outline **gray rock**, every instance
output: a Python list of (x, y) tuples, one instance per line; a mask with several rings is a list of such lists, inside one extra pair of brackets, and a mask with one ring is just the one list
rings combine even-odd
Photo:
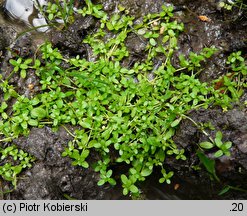
[(0, 27), (0, 51), (3, 51), (8, 45), (7, 40), (5, 34), (6, 33), (2, 30), (4, 29)]
[(226, 115), (227, 115), (227, 119), (231, 128), (233, 128), (235, 130), (239, 130), (239, 131), (247, 133), (247, 117), (246, 113), (243, 112), (235, 109), (234, 110), (230, 110)]
[(235, 141), (235, 144), (237, 144), (237, 147), (242, 153), (247, 154), (247, 131), (245, 134), (241, 134)]
[[(66, 199), (66, 196), (78, 199), (110, 199), (113, 194), (119, 194), (118, 197), (121, 197), (121, 189), (113, 193), (113, 188), (109, 186), (98, 187), (97, 183), (99, 179), (99, 174), (94, 172), (91, 168), (87, 169), (81, 168), (83, 167), (73, 166), (70, 158), (60, 156), (69, 139), (71, 138), (64, 129), (61, 129), (57, 132), (52, 132), (51, 128), (46, 127), (41, 129), (32, 129), (28, 138), (24, 137), (20, 138), (15, 141), (16, 145), (25, 150), (36, 157), (36, 160), (32, 168), (26, 171), (18, 181), (17, 189), (9, 195), (9, 199), (30, 199), (34, 200), (41, 199)], [(95, 159), (95, 156), (91, 157)]]

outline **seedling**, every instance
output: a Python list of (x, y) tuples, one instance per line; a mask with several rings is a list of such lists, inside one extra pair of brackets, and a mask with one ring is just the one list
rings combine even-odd
[(24, 169), (26, 168), (30, 168), (33, 162), (34, 162), (34, 158), (27, 153), (22, 150), (19, 150), (16, 146), (12, 145), (11, 146), (4, 148), (0, 148), (0, 152), (1, 160), (5, 161), (4, 165), (0, 166), (0, 176), (5, 180), (12, 182), (12, 185), (16, 188), (17, 179), (17, 175)]
[(207, 142), (209, 141), (202, 142), (199, 144), (201, 148), (206, 149), (211, 149), (215, 147), (219, 148), (218, 149), (214, 154), (215, 157), (217, 158), (222, 156), (223, 155), (230, 156), (230, 151), (229, 151), (232, 145), (232, 142), (228, 141), (226, 142), (222, 142), (222, 133), (219, 131), (218, 131), (214, 140), (214, 142)]
[(66, 28), (74, 19), (74, 15), (75, 13), (73, 9), (74, 5), (74, 0), (64, 0), (62, 1), (56, 0), (53, 2), (48, 2), (47, 5), (42, 5), (44, 6), (39, 8), (39, 9), (42, 14), (47, 18), (49, 24), (54, 23), (63, 23), (63, 24)]

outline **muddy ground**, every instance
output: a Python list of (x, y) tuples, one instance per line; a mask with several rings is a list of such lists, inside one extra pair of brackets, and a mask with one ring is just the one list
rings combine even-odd
[[(200, 122), (211, 122), (215, 127), (214, 131), (209, 131), (213, 137), (215, 132), (221, 130), (226, 139), (233, 143), (230, 157), (222, 157), (216, 161), (216, 171), (221, 183), (212, 180), (206, 170), (195, 171), (192, 167), (200, 163), (195, 153), (197, 143), (205, 140), (204, 136), (188, 119), (182, 122), (174, 138), (175, 142), (186, 150), (187, 161), (181, 162), (168, 158), (165, 165), (176, 172), (171, 185), (159, 185), (158, 180), (158, 170), (156, 177), (150, 177), (141, 186), (143, 193), (142, 199), (247, 199), (247, 193), (233, 190), (221, 196), (217, 195), (224, 185), (229, 185), (246, 189), (247, 169), (247, 114), (246, 107), (242, 105), (247, 99), (246, 91), (239, 103), (235, 104), (233, 109), (225, 113), (216, 108), (193, 111), (188, 115), (194, 120)], [(184, 0), (157, 1), (149, 0), (97, 0), (104, 5), (104, 10), (113, 14), (118, 3), (129, 9), (130, 14), (139, 18), (148, 13), (158, 12), (163, 4), (173, 4), (176, 10), (174, 17), (185, 24), (185, 30), (180, 36), (178, 54), (182, 53), (186, 55), (191, 51), (198, 52), (204, 47), (215, 46), (220, 50), (204, 65), (205, 69), (200, 75), (201, 81), (210, 81), (227, 72), (225, 65), (227, 56), (232, 52), (241, 50), (245, 57), (247, 56), (247, 12), (236, 8), (232, 11), (226, 11), (218, 8), (218, 1), (210, 0), (200, 0), (196, 1)], [(70, 159), (61, 157), (63, 150), (70, 138), (68, 134), (61, 128), (58, 132), (54, 132), (48, 127), (40, 129), (33, 128), (29, 136), (20, 138), (14, 141), (17, 145), (37, 158), (36, 162), (32, 168), (24, 172), (18, 182), (17, 188), (14, 192), (4, 195), (3, 199), (64, 199), (68, 196), (77, 199), (128, 199), (131, 197), (123, 197), (120, 185), (113, 187), (108, 186), (98, 187), (97, 182), (100, 176), (91, 169), (83, 169), (72, 166)], [(81, 37), (89, 32), (96, 25), (92, 18), (79, 18), (66, 31), (53, 31), (46, 35), (34, 34), (27, 34), (15, 41), (19, 28), (8, 21), (0, 21), (0, 51), (1, 65), (0, 72), (5, 75), (9, 74), (12, 69), (7, 62), (11, 56), (6, 49), (9, 45), (11, 50), (24, 57), (32, 56), (36, 48), (45, 38), (49, 38), (65, 55), (74, 56), (78, 54), (90, 58), (87, 47), (81, 45)], [(17, 78), (12, 80), (18, 87), (20, 92), (28, 96), (40, 90), (35, 88), (31, 93), (27, 88), (28, 84), (38, 82), (35, 76), (31, 74), (24, 82)], [(127, 46), (134, 59), (142, 51), (145, 44), (134, 36), (127, 39)], [(203, 22), (197, 17), (201, 15), (207, 16), (211, 21)], [(10, 186), (5, 182), (1, 182), (2, 190), (6, 190)], [(0, 20), (5, 20), (4, 15)]]

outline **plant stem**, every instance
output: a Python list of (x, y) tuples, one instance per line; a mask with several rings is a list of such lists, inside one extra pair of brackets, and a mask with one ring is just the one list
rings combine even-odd
[(214, 143), (214, 141), (212, 137), (203, 129), (191, 118), (183, 114), (181, 116), (191, 121), (197, 128), (201, 130), (203, 134), (207, 136), (212, 143)]
[(70, 132), (69, 129), (64, 125), (61, 126), (66, 130), (66, 132), (74, 138), (75, 138), (77, 137), (73, 134), (72, 134), (71, 130)]

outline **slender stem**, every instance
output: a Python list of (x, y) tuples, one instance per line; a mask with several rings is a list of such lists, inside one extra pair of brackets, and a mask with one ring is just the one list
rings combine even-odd
[(76, 136), (70, 131), (68, 129), (65, 125), (62, 125), (62, 126), (68, 133), (70, 135), (74, 138), (76, 138)]
[(196, 127), (202, 131), (202, 133), (206, 135), (213, 144), (214, 142), (214, 141), (210, 135), (204, 130), (191, 118), (183, 114), (181, 116), (191, 121)]
[(176, 72), (177, 72), (187, 69), (187, 67), (182, 67), (184, 68), (180, 68), (175, 71)]
[(76, 90), (79, 88), (74, 87), (64, 84), (60, 84), (60, 86), (62, 86)]
[(8, 142), (14, 139), (16, 137), (6, 137), (8, 138), (1, 139), (0, 142)]
[(156, 19), (151, 21), (146, 25), (149, 25), (160, 20), (162, 18), (158, 18)]
[(39, 123), (43, 125), (44, 123), (44, 125), (47, 124), (53, 124), (53, 122), (41, 122)]
[(238, 187), (230, 186), (229, 184), (229, 188), (233, 190), (244, 192), (247, 192), (247, 190), (245, 189), (243, 189)]
[(35, 27), (33, 27), (27, 30), (20, 33), (20, 35), (19, 33), (15, 39), (16, 42), (17, 40), (17, 39), (29, 32), (34, 31), (40, 28), (47, 27), (51, 27), (56, 25), (54, 24), (44, 24), (46, 25), (42, 25)]

